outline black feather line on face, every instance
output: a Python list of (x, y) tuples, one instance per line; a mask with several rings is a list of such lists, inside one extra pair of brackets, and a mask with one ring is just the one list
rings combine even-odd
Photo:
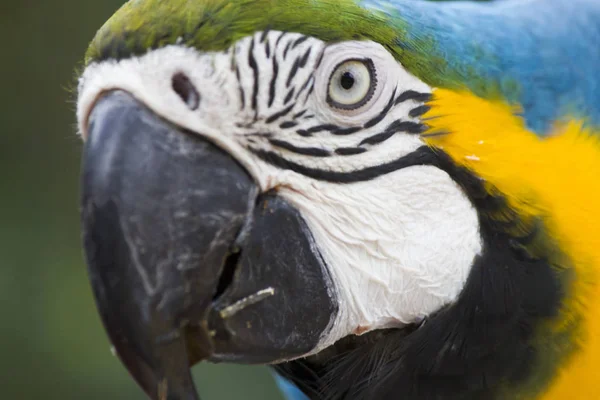
[(403, 329), (374, 332), (358, 337), (350, 337), (335, 345), (312, 357), (275, 366), (278, 372), (298, 385), (311, 399), (394, 400), (480, 400), (501, 399), (509, 386), (512, 396), (519, 391), (530, 399), (543, 388), (567, 353), (552, 352), (553, 345), (542, 348), (542, 344), (561, 340), (539, 326), (558, 315), (568, 279), (567, 272), (559, 272), (550, 259), (533, 255), (531, 250), (541, 245), (545, 249), (536, 253), (545, 254), (552, 245), (546, 237), (540, 221), (524, 220), (508, 207), (503, 197), (486, 191), (482, 181), (466, 170), (458, 167), (444, 153), (438, 153), (438, 158), (432, 164), (446, 171), (464, 190), (478, 211), (484, 248), (482, 254), (476, 258), (466, 285), (457, 302), (433, 315), (418, 327), (414, 325)]

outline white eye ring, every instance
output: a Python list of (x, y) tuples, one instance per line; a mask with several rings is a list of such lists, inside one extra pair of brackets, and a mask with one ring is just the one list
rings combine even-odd
[(329, 80), (327, 99), (328, 104), (333, 107), (344, 110), (354, 110), (363, 106), (373, 97), (377, 84), (375, 69), (373, 62), (369, 59), (349, 59), (338, 64), (334, 69)]

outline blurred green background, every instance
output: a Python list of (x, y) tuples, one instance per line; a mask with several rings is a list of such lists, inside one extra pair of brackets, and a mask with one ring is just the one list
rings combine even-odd
[[(81, 146), (74, 129), (74, 71), (79, 64), (88, 43), (102, 23), (122, 4), (124, 0), (0, 0), (0, 36), (2, 44), (0, 59), (0, 212), (0, 366), (1, 399), (86, 399), (141, 400), (145, 398), (113, 355), (96, 312), (88, 282), (80, 246), (78, 207), (79, 158)], [(203, 365), (195, 368), (196, 381), (203, 400), (254, 399), (268, 400), (280, 398), (267, 368)]]

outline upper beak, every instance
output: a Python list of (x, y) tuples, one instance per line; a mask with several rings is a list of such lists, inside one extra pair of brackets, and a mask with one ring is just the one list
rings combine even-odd
[(162, 400), (198, 400), (189, 367), (202, 359), (251, 363), (268, 363), (300, 356), (314, 349), (336, 313), (337, 307), (331, 293), (329, 277), (304, 222), (295, 209), (274, 194), (261, 194), (250, 176), (232, 157), (201, 137), (190, 134), (160, 118), (130, 95), (121, 91), (113, 91), (99, 99), (89, 117), (89, 133), (84, 152), (82, 183), (82, 219), (86, 257), (91, 281), (100, 314), (117, 354), (150, 398)]
[[(90, 117), (90, 135), (86, 145), (83, 172), (83, 216), (84, 238), (91, 278), (100, 311), (117, 352), (147, 393), (162, 399), (196, 399), (188, 366), (210, 354), (212, 343), (203, 322), (218, 288), (218, 282), (227, 260), (234, 252), (233, 244), (253, 206), (257, 190), (249, 176), (232, 158), (207, 142), (183, 133), (158, 117), (124, 92), (113, 92), (100, 99)], [(197, 346), (190, 353), (186, 342), (193, 334)]]

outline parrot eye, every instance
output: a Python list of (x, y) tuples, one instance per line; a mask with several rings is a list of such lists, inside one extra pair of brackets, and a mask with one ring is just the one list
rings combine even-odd
[(369, 59), (353, 59), (347, 60), (337, 65), (330, 77), (327, 98), (329, 105), (335, 108), (346, 110), (354, 110), (363, 106), (373, 97), (377, 84), (374, 63)]

